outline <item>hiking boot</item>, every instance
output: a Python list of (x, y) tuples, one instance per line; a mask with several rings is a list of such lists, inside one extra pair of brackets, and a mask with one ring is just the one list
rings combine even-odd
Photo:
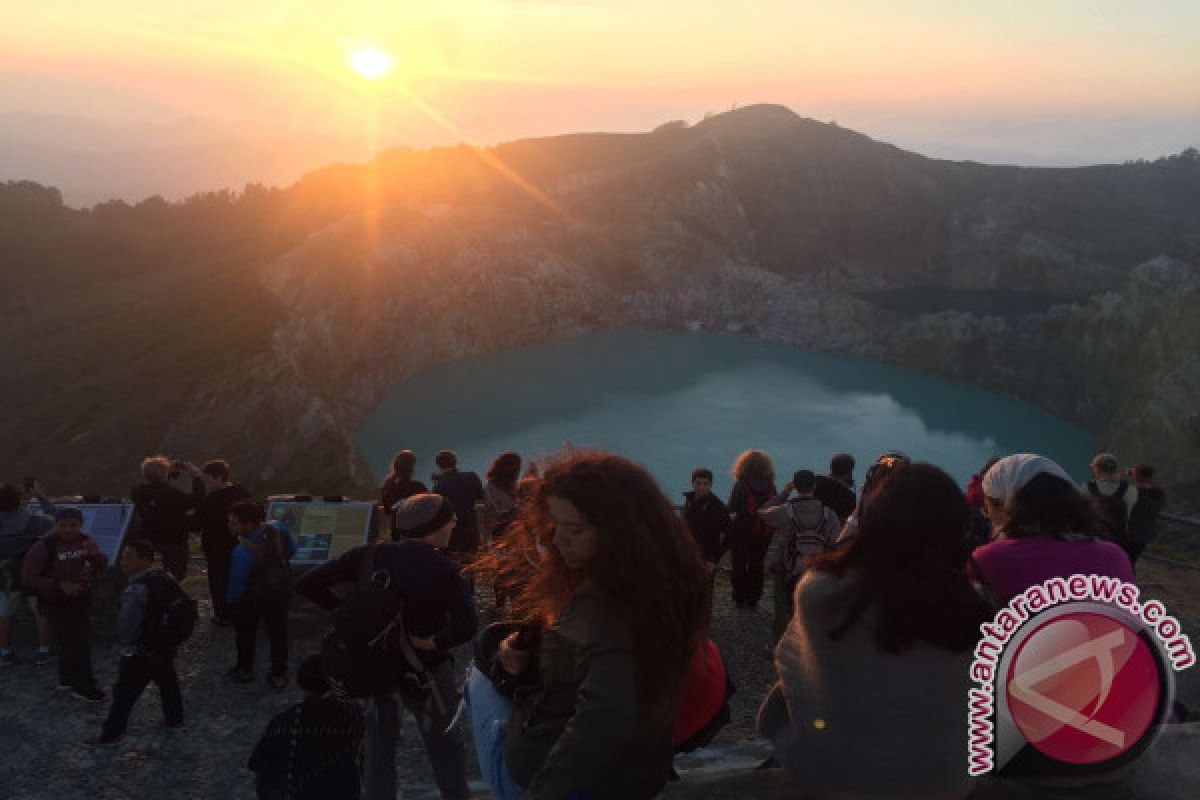
[(72, 688), (72, 692), (76, 697), (92, 703), (103, 701), (108, 696), (105, 692), (97, 687)]
[(14, 654), (10, 651), (0, 651), (0, 668), (13, 666), (17, 663)]

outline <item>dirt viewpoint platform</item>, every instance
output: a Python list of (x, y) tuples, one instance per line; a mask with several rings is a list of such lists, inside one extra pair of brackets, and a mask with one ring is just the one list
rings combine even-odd
[[(262, 666), (255, 683), (235, 687), (223, 677), (233, 660), (233, 630), (210, 626), (207, 592), (197, 564), (187, 586), (201, 601), (201, 621), (178, 661), (188, 720), (185, 732), (162, 730), (157, 691), (149, 689), (133, 713), (129, 732), (118, 747), (93, 749), (81, 744), (98, 730), (108, 703), (89, 705), (55, 689), (54, 666), (32, 666), (32, 624), (19, 624), (15, 639), (20, 665), (0, 671), (0, 795), (14, 800), (150, 798), (232, 800), (254, 797), (252, 774), (244, 770), (248, 755), (268, 719), (299, 696), (294, 686), (280, 694), (262, 685)], [(734, 719), (708, 750), (678, 760), (685, 781), (668, 789), (667, 796), (704, 798), (795, 796), (780, 772), (750, 772), (769, 749), (753, 735), (754, 714), (774, 675), (766, 650), (771, 612), (769, 591), (757, 612), (734, 609), (725, 577), (719, 577), (712, 635), (726, 655), (738, 691), (734, 699)], [(1200, 783), (1200, 731), (1180, 728), (1153, 751), (1126, 780), (1096, 797), (1192, 798)], [(1160, 598), (1181, 621), (1194, 643), (1200, 641), (1200, 572), (1150, 561), (1140, 568), (1143, 594)], [(408, 718), (399, 759), (403, 798), (437, 798), (412, 718)], [(327, 620), (310, 606), (297, 603), (293, 615), (293, 664), (314, 650)], [(96, 620), (94, 660), (101, 685), (110, 688), (117, 674), (111, 619), (101, 616)], [(979, 796), (1050, 796), (1055, 793), (991, 781), (980, 786)], [(1179, 675), (1179, 697), (1192, 708), (1200, 708), (1200, 668)], [(465, 667), (465, 653), (459, 653), (458, 667)], [(481, 797), (487, 794), (476, 780)]]

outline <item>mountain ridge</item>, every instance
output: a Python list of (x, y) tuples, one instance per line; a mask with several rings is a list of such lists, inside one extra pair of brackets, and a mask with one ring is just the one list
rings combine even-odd
[[(1200, 441), (1200, 417), (1186, 398), (1200, 387), (1195, 314), (1200, 224), (1186, 209), (1200, 207), (1200, 160), (1189, 154), (1149, 164), (1049, 170), (933, 160), (769, 105), (641, 134), (578, 134), (495, 146), (390, 151), (366, 165), (338, 165), (310, 173), (287, 189), (208, 194), (187, 203), (106, 204), (86, 212), (64, 212), (50, 190), (10, 186), (0, 196), (0, 233), (0, 284), (5, 290), (4, 346), (27, 355), (5, 380), (15, 413), (3, 425), (2, 460), (101, 491), (124, 492), (139, 457), (156, 449), (195, 459), (226, 454), (256, 489), (366, 491), (375, 479), (353, 443), (353, 433), (392, 381), (446, 360), (557, 336), (615, 327), (671, 327), (736, 332), (803, 347), (864, 355), (1027, 398), (1119, 449), (1158, 462), (1173, 486), (1200, 483), (1185, 441)], [(1040, 312), (996, 316), (946, 306), (908, 314), (861, 296), (922, 286), (1028, 295)], [(28, 313), (52, 289), (62, 300)], [(82, 384), (73, 395), (63, 371)]]

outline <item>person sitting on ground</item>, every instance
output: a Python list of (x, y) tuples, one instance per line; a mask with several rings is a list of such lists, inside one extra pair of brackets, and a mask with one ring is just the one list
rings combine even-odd
[(249, 758), (247, 768), (256, 773), (256, 792), (260, 800), (357, 800), (361, 795), (361, 756), (364, 727), (363, 714), (360, 705), (342, 699), (333, 692), (322, 670), (320, 655), (312, 655), (302, 661), (297, 671), (297, 682), (305, 698), (275, 716), (267, 726)]
[[(779, 494), (767, 502), (757, 513), (776, 533), (775, 555), (768, 570), (773, 576), (775, 587), (772, 645), (778, 642), (794, 612), (792, 597), (796, 584), (806, 570), (810, 560), (824, 554), (836, 541), (841, 529), (836, 513), (815, 497), (816, 477), (811, 470), (798, 470)], [(788, 499), (794, 489), (797, 495), (796, 499)]]
[[(479, 624), (473, 594), (457, 563), (444, 554), (457, 521), (453, 505), (442, 495), (423, 493), (401, 501), (396, 510), (396, 526), (402, 538), (396, 542), (356, 547), (337, 559), (309, 570), (297, 583), (296, 592), (330, 611), (338, 608), (341, 601), (331, 590), (336, 585), (357, 583), (363, 574), (364, 559), (370, 558), (371, 573), (404, 599), (403, 626), (440, 702), (427, 704), (426, 699), (403, 692), (404, 705), (415, 715), (442, 798), (467, 798), (465, 741), (460, 731), (451, 724), (454, 715), (455, 675), (451, 649), (471, 640)], [(370, 798), (396, 797), (396, 756), (401, 720), (395, 695), (397, 685), (370, 698), (367, 715), (367, 756), (365, 784)]]
[(48, 618), (58, 645), (58, 683), (60, 688), (69, 689), (79, 698), (92, 702), (103, 700), (106, 695), (97, 685), (92, 668), (90, 646), (90, 609), (93, 583), (107, 566), (107, 559), (92, 538), (83, 532), (83, 514), (77, 508), (58, 508), (55, 517), (55, 528), (30, 548), (23, 561), (21, 584), (37, 593), (39, 605)]
[(1131, 583), (1135, 580), (1129, 558), (1117, 545), (1096, 537), (1099, 525), (1091, 503), (1075, 487), (1066, 471), (1054, 461), (1035, 454), (1016, 454), (1000, 459), (988, 472), (984, 480), (985, 508), (998, 534), (996, 540), (974, 550), (967, 571), (996, 605), (1002, 605), (1028, 588), (1052, 578), (1078, 574), (1111, 576)]
[(814, 496), (838, 515), (839, 525), (844, 525), (847, 518), (853, 513), (857, 503), (853, 473), (856, 462), (852, 455), (840, 452), (832, 457), (828, 476), (817, 476), (814, 492)]
[[(186, 576), (189, 552), (189, 533), (191, 522), (188, 515), (205, 495), (205, 485), (200, 470), (192, 464), (183, 462), (172, 463), (167, 457), (159, 455), (144, 459), (140, 467), (144, 482), (130, 490), (138, 521), (139, 537), (151, 542), (160, 556), (165, 569), (181, 582)], [(192, 494), (187, 494), (169, 484), (184, 471), (192, 476)]]
[(1084, 483), (1081, 491), (1098, 505), (1098, 519), (1099, 527), (1093, 532), (1104, 535), (1114, 541), (1124, 540), (1127, 531), (1130, 514), (1138, 499), (1138, 491), (1133, 481), (1121, 478), (1117, 458), (1108, 452), (1095, 455), (1091, 463), (1094, 479)]
[(117, 682), (113, 689), (113, 701), (100, 735), (90, 740), (92, 745), (108, 745), (117, 743), (125, 732), (131, 711), (149, 683), (153, 682), (159, 688), (165, 727), (174, 730), (182, 729), (184, 722), (183, 702), (174, 660), (176, 655), (175, 648), (155, 641), (156, 618), (164, 612), (164, 605), (182, 592), (170, 574), (154, 568), (154, 548), (149, 542), (137, 540), (125, 544), (119, 565), (129, 581), (120, 598), (115, 639), (120, 649), (120, 662)]
[(761, 598), (765, 576), (765, 560), (771, 538), (770, 528), (757, 515), (757, 510), (777, 493), (774, 482), (775, 472), (773, 464), (768, 454), (759, 450), (748, 450), (739, 455), (733, 467), (735, 482), (727, 507), (733, 517), (729, 540), (732, 557), (731, 586), (734, 603), (738, 608), (754, 609)]
[(219, 625), (232, 625), (232, 619), (225, 602), (233, 551), (237, 544), (236, 536), (229, 530), (228, 513), (234, 503), (251, 498), (251, 494), (241, 485), (231, 482), (229, 464), (223, 460), (211, 460), (202, 467), (201, 475), (206, 491), (204, 497), (197, 502), (196, 517), (201, 533), (202, 548), (205, 556), (208, 582), (213, 609), (213, 623)]
[(231, 506), (228, 519), (231, 532), (238, 537), (239, 543), (233, 553), (226, 602), (236, 626), (237, 662), (227, 675), (236, 683), (252, 682), (259, 620), (264, 624), (270, 643), (270, 667), (265, 681), (276, 690), (287, 686), (288, 649), (288, 614), (291, 591), (290, 562), (297, 552), (296, 544), (289, 530), (279, 522), (265, 523), (265, 508), (254, 500), (241, 500)]
[(486, 474), (486, 482), (484, 486), (484, 508), (482, 516), (482, 528), (489, 544), (493, 541), (501, 539), (518, 512), (518, 481), (520, 477), (522, 461), (521, 456), (515, 452), (509, 451), (500, 454), (493, 461)]
[(1147, 545), (1157, 537), (1159, 517), (1166, 506), (1166, 495), (1164, 490), (1154, 485), (1154, 467), (1143, 463), (1134, 467), (1130, 473), (1138, 492), (1138, 498), (1130, 514), (1126, 537), (1118, 542), (1130, 558), (1131, 564), (1135, 564)]
[(855, 538), (815, 560), (795, 589), (795, 613), (775, 653), (779, 679), (758, 712), (757, 730), (774, 743), (777, 760), (808, 797), (902, 796), (951, 798), (967, 796), (973, 785), (965, 770), (968, 730), (964, 707), (970, 686), (969, 669), (980, 626), (990, 612), (960, 569), (962, 533), (967, 523), (967, 504), (955, 481), (932, 464), (899, 465), (875, 490)]
[(393, 459), (391, 468), (380, 488), (381, 503), (389, 520), (393, 520), (396, 505), (401, 501), (417, 494), (428, 493), (428, 489), (424, 483), (413, 479), (417, 462), (416, 455), (410, 450), (405, 449), (398, 452)]
[(459, 471), (457, 455), (448, 449), (437, 452), (435, 460), (438, 471), (433, 477), (433, 492), (447, 497), (453, 505), (458, 520), (447, 549), (450, 553), (469, 559), (479, 549), (480, 541), (476, 505), (484, 499), (483, 487), (478, 475), (474, 472)]
[[(30, 513), (24, 508), (25, 493), (15, 485), (0, 484), (0, 668), (14, 665), (16, 660), (11, 647), (12, 626), (17, 613), (27, 597), (20, 587), (20, 568), (24, 554), (54, 527), (55, 507), (39, 490), (35, 481), (29, 481), (28, 492), (35, 497), (42, 513)], [(35, 615), (39, 642), (36, 663), (40, 665), (51, 660), (49, 623), (39, 611), (36, 597), (28, 596), (29, 605)]]
[(698, 468), (693, 471), (691, 480), (692, 490), (684, 492), (685, 501), (683, 515), (689, 529), (710, 572), (714, 572), (729, 545), (729, 535), (733, 524), (727, 506), (712, 490), (714, 476), (710, 469)]
[(471, 569), (480, 575), (517, 574), (512, 620), (519, 628), (501, 641), (492, 664), (469, 668), (465, 696), (481, 772), (497, 798), (647, 798), (656, 796), (669, 778), (673, 756), (672, 727), (691, 659), (703, 637), (701, 626), (706, 580), (699, 553), (681, 518), (646, 469), (612, 453), (576, 451), (547, 467), (535, 497), (510, 537), (523, 536), (529, 548), (511, 547), (487, 553)]

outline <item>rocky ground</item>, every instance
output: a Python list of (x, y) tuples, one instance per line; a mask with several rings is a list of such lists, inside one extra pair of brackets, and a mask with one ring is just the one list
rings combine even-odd
[[(223, 676), (232, 662), (233, 630), (209, 625), (205, 580), (198, 574), (188, 580), (188, 588), (201, 600), (201, 623), (178, 659), (188, 720), (185, 732), (163, 731), (156, 690), (149, 689), (133, 713), (129, 732), (118, 748), (91, 749), (82, 742), (98, 731), (108, 703), (89, 705), (56, 690), (54, 666), (34, 667), (27, 656), (24, 664), (0, 672), (0, 773), (5, 777), (2, 795), (13, 800), (96, 798), (152, 798), (234, 800), (254, 797), (252, 774), (244, 770), (248, 755), (267, 720), (298, 697), (294, 687), (280, 693), (257, 683), (234, 687)], [(733, 762), (749, 763), (766, 750), (753, 734), (755, 711), (772, 680), (773, 670), (766, 653), (771, 611), (769, 590), (758, 611), (735, 610), (730, 601), (727, 578), (718, 576), (712, 635), (725, 654), (738, 691), (733, 700), (733, 720), (713, 744), (713, 749), (680, 761), (681, 768)], [(1148, 561), (1139, 572), (1145, 595), (1160, 597), (1182, 621), (1193, 642), (1200, 643), (1200, 571)], [(400, 753), (403, 798), (437, 797), (410, 718)], [(313, 651), (326, 623), (313, 607), (299, 606), (293, 615), (293, 662)], [(101, 614), (96, 620), (94, 660), (102, 687), (115, 682), (116, 656), (111, 643), (112, 621)], [(1194, 708), (1200, 708), (1200, 668), (1179, 675), (1179, 697)], [(18, 655), (32, 651), (32, 624), (18, 626)]]

